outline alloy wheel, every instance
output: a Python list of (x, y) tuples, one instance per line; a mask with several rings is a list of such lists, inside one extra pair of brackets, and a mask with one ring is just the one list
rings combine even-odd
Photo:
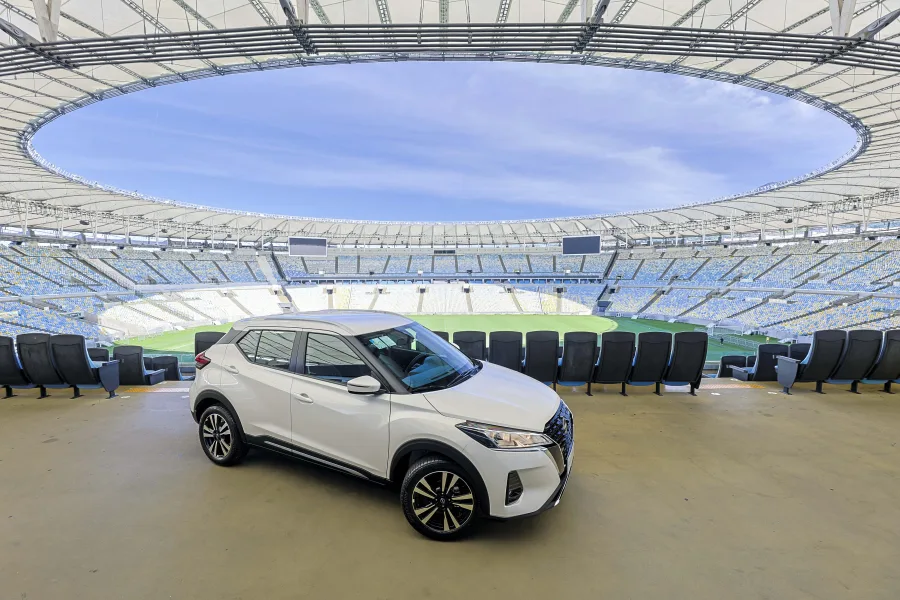
[(412, 489), (412, 509), (417, 519), (429, 529), (442, 533), (450, 533), (464, 526), (474, 514), (474, 496), (470, 487), (459, 475), (448, 471), (436, 471), (423, 476)]
[(202, 435), (204, 443), (209, 454), (217, 460), (222, 460), (227, 456), (231, 449), (232, 445), (232, 433), (229, 425), (222, 415), (212, 412), (206, 418), (203, 423)]

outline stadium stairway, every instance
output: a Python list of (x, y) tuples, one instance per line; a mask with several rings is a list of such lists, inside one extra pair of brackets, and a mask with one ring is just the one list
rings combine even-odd
[(144, 300), (146, 303), (155, 307), (167, 315), (172, 315), (176, 321), (185, 321), (187, 316), (197, 315), (196, 320), (201, 320), (197, 311), (188, 309), (186, 306), (182, 308), (182, 314), (174, 310), (162, 302), (145, 298)]
[(661, 273), (657, 279), (659, 281), (665, 280), (668, 273), (677, 262), (674, 258), (666, 267), (664, 271)]
[(703, 261), (698, 267), (687, 279), (687, 281), (691, 281), (695, 275), (699, 273), (706, 268), (712, 257), (706, 257)]
[(466, 293), (465, 292), (465, 297), (467, 309), (467, 312), (471, 314), (475, 312), (473, 308), (471, 297), (471, 287), (469, 291), (470, 292)]
[[(603, 274), (603, 279), (605, 280), (609, 279), (611, 272), (616, 261), (618, 257), (618, 250), (615, 250), (612, 256), (607, 264), (606, 268)], [(584, 258), (583, 256), (582, 265), (582, 271), (584, 264)]]
[[(812, 271), (813, 271), (829, 259), (833, 255), (818, 255), (822, 260), (819, 261), (812, 266), (801, 272), (794, 275), (793, 280), (796, 281), (805, 276)], [(807, 279), (802, 282), (804, 283), (809, 280)]]
[(522, 307), (516, 295), (514, 288), (508, 286), (507, 291), (509, 293), (514, 305), (515, 305), (517, 312), (521, 313), (525, 312)]
[(733, 319), (737, 319), (740, 315), (744, 314), (757, 307), (767, 302), (771, 298), (775, 298), (779, 296), (777, 294), (773, 294), (763, 298), (762, 302), (755, 303), (748, 307), (728, 317), (729, 320)]
[(423, 306), (425, 292), (426, 294), (425, 288), (420, 288), (417, 301), (417, 314), (421, 314)]
[(722, 293), (717, 290), (714, 290), (709, 293), (699, 302), (678, 314), (676, 317), (680, 317), (698, 308), (710, 300), (714, 298), (721, 297)]
[(374, 291), (372, 300), (368, 307), (368, 310), (374, 310), (380, 294), (381, 294), (381, 290), (380, 289), (376, 287)]
[(286, 279), (283, 273), (279, 273), (277, 277), (273, 269), (273, 263), (280, 271), (280, 268), (275, 261), (271, 261), (266, 260), (266, 256), (260, 253), (256, 258), (259, 268), (266, 278), (269, 284), (277, 284), (279, 279)]
[(105, 263), (102, 259), (96, 258), (81, 258), (81, 261), (100, 273), (111, 279), (116, 283), (127, 289), (134, 289), (135, 283), (126, 277), (117, 270)]
[[(829, 280), (829, 282), (838, 279), (842, 278), (850, 274), (883, 257), (883, 255), (878, 255), (858, 265), (840, 273), (839, 275)], [(897, 272), (887, 276), (889, 277)]]
[(815, 314), (824, 312), (845, 304), (854, 304), (867, 298), (857, 296), (850, 298), (843, 296), (837, 298), (826, 306), (820, 309), (811, 311), (796, 315), (786, 319), (771, 323), (766, 327), (775, 327), (780, 324), (804, 318)]
[[(740, 279), (739, 270), (744, 263), (748, 257), (743, 257), (740, 261), (735, 264), (731, 269), (721, 275), (719, 281), (726, 282), (726, 285), (732, 285), (735, 281)], [(735, 273), (739, 273), (736, 276)]]
[(784, 255), (777, 260), (771, 265), (766, 269), (757, 275), (752, 279), (755, 281), (760, 280), (764, 278), (766, 274), (767, 274), (774, 269), (783, 262), (788, 259), (790, 255)]
[(653, 294), (648, 302), (644, 305), (637, 311), (635, 313), (637, 316), (645, 311), (657, 301), (663, 294), (663, 289), (657, 289)]
[(245, 306), (241, 303), (233, 293), (226, 294), (226, 293), (221, 291), (217, 293), (219, 293), (226, 298), (248, 317), (253, 316), (253, 313)]
[(217, 320), (211, 316), (211, 315), (195, 306), (189, 304), (180, 299), (174, 299), (171, 301), (188, 312), (188, 314), (197, 313), (201, 318), (210, 322)]

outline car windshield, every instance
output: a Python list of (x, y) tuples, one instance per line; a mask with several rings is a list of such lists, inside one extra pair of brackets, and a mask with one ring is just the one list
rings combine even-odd
[(481, 364), (467, 357), (454, 346), (423, 326), (417, 323), (410, 323), (400, 327), (356, 336), (370, 352), (397, 377), (410, 392), (421, 392), (439, 390), (457, 385), (477, 373), (481, 368)]

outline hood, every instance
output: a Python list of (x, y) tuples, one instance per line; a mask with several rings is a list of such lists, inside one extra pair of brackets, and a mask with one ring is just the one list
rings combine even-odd
[(454, 387), (424, 394), (427, 400), (437, 411), (446, 416), (489, 424), (540, 432), (559, 407), (560, 397), (549, 387), (527, 376), (506, 368), (484, 362), (482, 370), (475, 376)]

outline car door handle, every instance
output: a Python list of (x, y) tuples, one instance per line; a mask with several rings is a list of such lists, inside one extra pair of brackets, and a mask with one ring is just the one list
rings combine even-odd
[(301, 393), (297, 394), (293, 394), (293, 397), (297, 400), (301, 402), (309, 404), (313, 403), (313, 399), (309, 395), (305, 393)]
[(228, 372), (232, 374), (238, 374), (240, 370), (236, 367), (232, 365), (224, 365), (223, 368)]

